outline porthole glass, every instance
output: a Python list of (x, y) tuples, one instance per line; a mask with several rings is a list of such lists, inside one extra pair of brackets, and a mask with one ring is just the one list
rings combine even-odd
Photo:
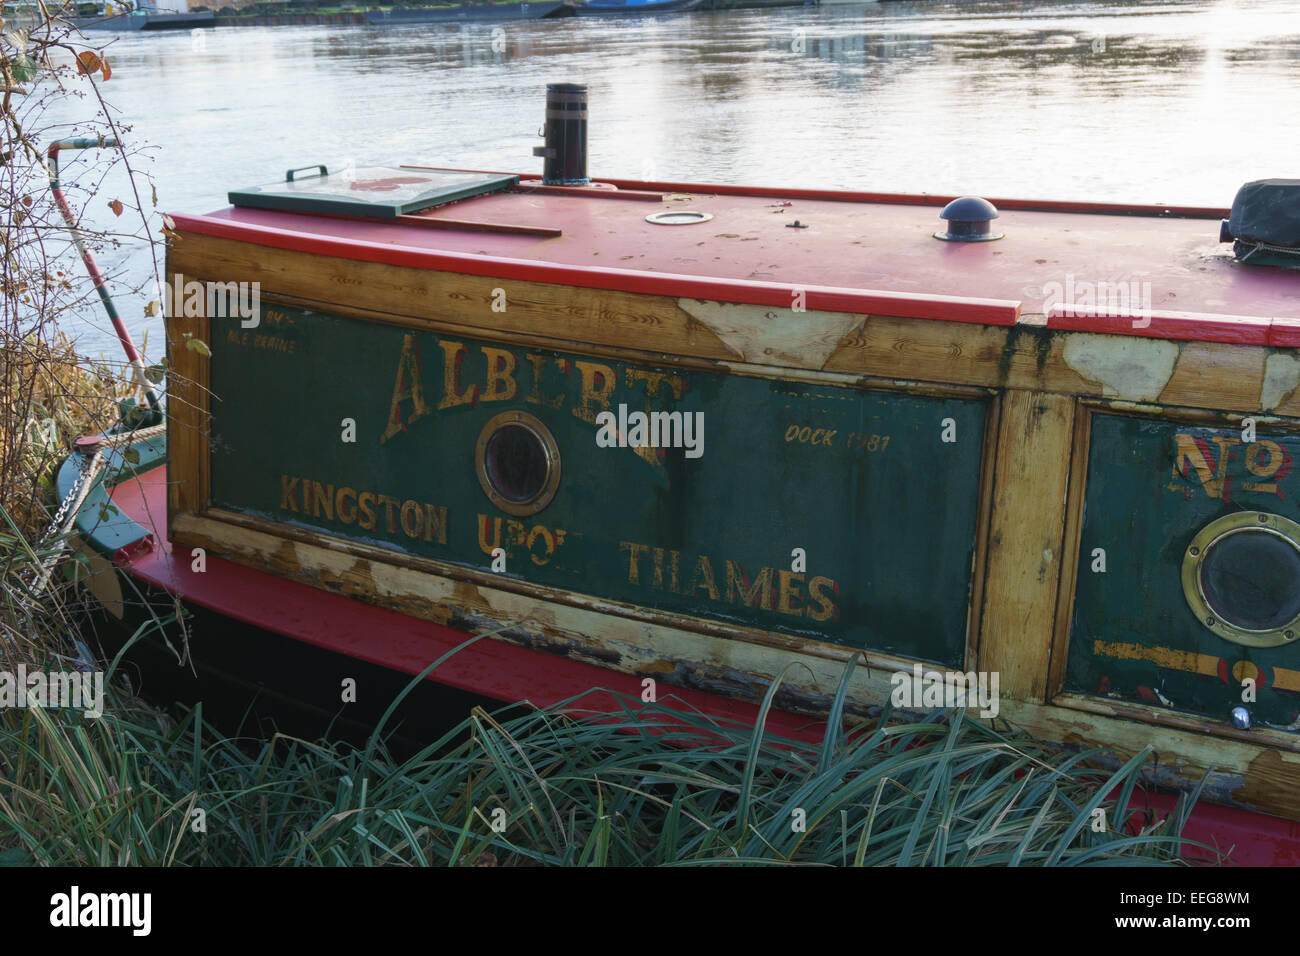
[(1278, 515), (1261, 512), (1243, 512), (1219, 518), (1202, 529), (1189, 545), (1183, 560), (1182, 577), (1185, 599), (1202, 624), (1221, 637), (1238, 644), (1256, 647), (1275, 647), (1294, 641), (1300, 633), (1300, 524)]
[(549, 430), (538, 418), (525, 412), (513, 411), (497, 415), (486, 424), (479, 437), (476, 449), (476, 469), (480, 483), (487, 497), (500, 509), (514, 515), (530, 515), (541, 511), (549, 504), (557, 491), (560, 477), (560, 462), (558, 448)]

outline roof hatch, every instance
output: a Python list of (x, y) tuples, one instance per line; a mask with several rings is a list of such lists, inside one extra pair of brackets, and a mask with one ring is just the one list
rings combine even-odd
[[(447, 170), (435, 170), (398, 167), (364, 167), (330, 174), (324, 164), (287, 171), (284, 182), (231, 191), (228, 198), (232, 205), (288, 211), (389, 219), (510, 187), (518, 182), (518, 176)], [(317, 171), (315, 175), (294, 178), (305, 169)]]

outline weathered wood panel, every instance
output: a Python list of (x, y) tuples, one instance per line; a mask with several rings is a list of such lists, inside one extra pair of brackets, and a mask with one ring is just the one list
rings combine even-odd
[(1018, 390), (1003, 393), (1000, 430), (993, 485), (991, 526), (979, 658), (981, 670), (999, 672), (1002, 695), (1041, 702), (1045, 695), (1060, 569), (1074, 418), (1072, 399)]

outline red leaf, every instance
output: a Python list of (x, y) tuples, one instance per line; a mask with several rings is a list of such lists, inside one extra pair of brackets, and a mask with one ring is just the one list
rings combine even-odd
[(104, 81), (107, 81), (111, 78), (112, 72), (106, 57), (101, 60), (101, 70)]
[(78, 72), (82, 74), (89, 74), (97, 71), (100, 67), (100, 59), (97, 54), (92, 51), (87, 50), (77, 54), (78, 68)]
[(123, 204), (115, 199), (107, 203), (116, 216), (120, 216), (123, 210)]

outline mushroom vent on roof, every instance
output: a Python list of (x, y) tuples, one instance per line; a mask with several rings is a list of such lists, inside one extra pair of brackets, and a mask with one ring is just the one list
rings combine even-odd
[(956, 199), (948, 203), (940, 213), (940, 217), (948, 222), (947, 231), (934, 233), (935, 238), (947, 241), (972, 242), (990, 241), (1002, 238), (1004, 233), (992, 231), (992, 220), (998, 218), (998, 211), (993, 204), (981, 198), (969, 196)]

